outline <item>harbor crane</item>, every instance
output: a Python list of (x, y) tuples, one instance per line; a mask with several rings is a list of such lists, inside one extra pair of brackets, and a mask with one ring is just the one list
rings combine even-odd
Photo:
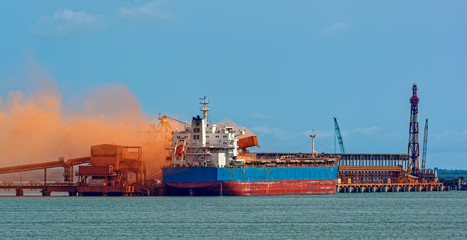
[(423, 149), (422, 156), (421, 172), (423, 173), (425, 169), (426, 159), (427, 146), (428, 128), (428, 119), (426, 119), (424, 131)]
[(334, 116), (334, 120), (335, 130), (338, 141), (340, 149), (341, 154), (342, 153), (346, 153), (345, 152), (343, 141), (340, 130), (339, 126), (337, 122), (337, 120)]

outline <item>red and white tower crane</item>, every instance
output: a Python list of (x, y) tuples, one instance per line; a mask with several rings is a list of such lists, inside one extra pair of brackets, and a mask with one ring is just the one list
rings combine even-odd
[(419, 151), (419, 134), (418, 111), (418, 107), (419, 99), (417, 96), (417, 87), (415, 83), (412, 88), (413, 92), (411, 99), (410, 97), (411, 109), (410, 118), (409, 135), (408, 152), (410, 160), (409, 168), (411, 172), (411, 175), (417, 176), (420, 174)]

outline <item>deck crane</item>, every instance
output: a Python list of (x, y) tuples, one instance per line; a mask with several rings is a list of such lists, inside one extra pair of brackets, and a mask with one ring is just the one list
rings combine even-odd
[(428, 119), (426, 119), (424, 131), (423, 149), (422, 157), (421, 172), (423, 173), (425, 169), (426, 158), (427, 146), (428, 128)]
[(149, 124), (149, 129), (145, 131), (138, 131), (140, 132), (147, 133), (149, 137), (152, 141), (156, 140), (160, 140), (158, 138), (161, 140), (164, 140), (167, 133), (171, 133), (172, 129), (169, 122), (169, 118), (167, 116), (163, 116), (159, 115), (160, 116), (156, 119), (160, 121), (157, 125), (154, 123)]
[[(172, 117), (168, 116), (162, 116), (163, 119), (164, 117), (168, 119), (172, 120), (179, 123), (183, 125), (188, 125), (188, 123), (186, 121), (184, 122)], [(159, 117), (158, 119), (158, 120), (162, 120), (160, 119), (159, 118), (162, 118), (160, 117)]]
[(334, 116), (334, 122), (336, 135), (338, 140), (341, 153), (345, 153), (345, 151), (343, 141), (340, 130), (339, 126), (337, 122), (337, 120)]
[(181, 124), (185, 126), (187, 125), (187, 122), (183, 122), (179, 120), (172, 117), (160, 114), (159, 115), (157, 119), (160, 122), (156, 124), (154, 123), (149, 124), (149, 129), (145, 131), (141, 131), (139, 132), (147, 133), (149, 137), (152, 141), (156, 140), (160, 140), (164, 141), (167, 139), (167, 135), (172, 133), (171, 132), (173, 131), (170, 123), (169, 120), (174, 121)]

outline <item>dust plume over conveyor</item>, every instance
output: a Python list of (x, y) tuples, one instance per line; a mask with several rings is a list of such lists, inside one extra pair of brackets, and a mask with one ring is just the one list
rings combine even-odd
[[(119, 84), (112, 84), (102, 85), (93, 89), (86, 99), (82, 99), (78, 107), (64, 104), (62, 95), (58, 92), (53, 80), (44, 70), (39, 71), (28, 69), (31, 80), (38, 87), (31, 93), (25, 93), (21, 91), (11, 91), (5, 96), (0, 96), (0, 167), (37, 163), (57, 160), (60, 157), (71, 158), (89, 155), (89, 146), (105, 143), (142, 146), (150, 152), (156, 152), (164, 147), (159, 137), (148, 142), (148, 137), (139, 131), (146, 129), (151, 120), (149, 115), (144, 114), (137, 99), (126, 86)], [(161, 165), (152, 153), (146, 156), (153, 158), (146, 164), (150, 169), (151, 165)], [(162, 162), (166, 158), (160, 158)]]

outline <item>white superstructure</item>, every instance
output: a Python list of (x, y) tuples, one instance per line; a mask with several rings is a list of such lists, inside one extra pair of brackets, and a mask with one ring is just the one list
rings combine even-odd
[(227, 124), (211, 124), (207, 123), (207, 118), (209, 109), (208, 102), (204, 96), (200, 103), (201, 105), (202, 117), (198, 116), (194, 117), (190, 126), (186, 126), (183, 131), (173, 132), (172, 144), (173, 142), (172, 166), (209, 167), (229, 167), (244, 161), (243, 159), (237, 159), (237, 136), (243, 135), (246, 132), (242, 130), (236, 130)]

